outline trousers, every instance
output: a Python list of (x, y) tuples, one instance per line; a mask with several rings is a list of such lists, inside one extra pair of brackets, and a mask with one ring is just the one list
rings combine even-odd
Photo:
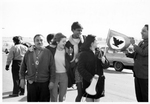
[(50, 100), (50, 91), (48, 87), (49, 83), (49, 81), (45, 82), (37, 82), (29, 83), (29, 81), (27, 81), (27, 102), (49, 102)]
[(20, 84), (19, 76), (19, 72), (21, 64), (21, 60), (13, 60), (12, 67), (12, 72), (13, 86), (13, 94), (17, 94), (21, 93), (24, 94), (25, 90), (22, 88), (21, 88), (19, 84)]
[(67, 73), (56, 73), (56, 78), (54, 86), (52, 90), (51, 97), (51, 101), (53, 102), (57, 102), (58, 97), (59, 98), (59, 102), (63, 102), (64, 98), (65, 100), (66, 94), (68, 83), (68, 78)]
[(144, 79), (136, 78), (135, 76), (135, 89), (136, 97), (138, 102), (148, 102), (148, 79)]

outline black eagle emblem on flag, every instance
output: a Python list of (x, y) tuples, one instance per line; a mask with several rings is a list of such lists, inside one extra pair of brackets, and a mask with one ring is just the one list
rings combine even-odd
[(113, 38), (114, 44), (113, 45), (117, 47), (119, 47), (117, 46), (123, 43), (123, 41), (118, 39), (114, 37)]

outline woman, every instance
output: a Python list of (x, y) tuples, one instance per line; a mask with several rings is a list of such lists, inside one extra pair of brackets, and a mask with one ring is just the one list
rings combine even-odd
[(69, 57), (67, 53), (66, 52), (65, 48), (66, 40), (66, 35), (65, 37), (62, 33), (58, 33), (54, 36), (53, 43), (51, 43), (56, 45), (56, 47), (51, 47), (49, 48), (53, 54), (55, 62), (56, 70), (56, 79), (54, 84), (54, 88), (52, 90), (51, 101), (53, 102), (57, 102), (57, 98), (59, 97), (59, 102), (63, 102), (64, 99), (66, 94), (68, 83), (68, 73), (67, 75), (69, 68), (70, 64), (68, 60), (68, 56)]
[[(104, 68), (108, 68), (109, 64), (109, 63), (104, 56), (101, 55), (101, 52), (95, 52), (95, 50), (97, 46), (97, 41), (93, 35), (88, 35), (86, 38), (85, 42), (84, 43), (81, 48), (81, 52), (80, 57), (78, 63), (78, 70), (81, 75), (83, 79), (82, 78), (83, 82), (83, 96), (86, 97), (86, 101), (88, 102), (92, 102), (99, 101), (99, 98), (103, 96), (104, 90), (104, 86), (101, 85), (104, 84), (104, 80), (101, 79), (104, 79), (103, 70)], [(97, 78), (93, 76), (96, 74), (99, 75), (98, 83), (97, 83), (96, 87), (96, 91), (97, 91), (96, 95), (90, 95), (86, 93), (85, 89), (90, 85), (92, 78), (98, 79)]]

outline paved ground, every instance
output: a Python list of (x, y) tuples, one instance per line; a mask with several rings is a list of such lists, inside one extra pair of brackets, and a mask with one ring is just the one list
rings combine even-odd
[[(132, 71), (127, 69), (125, 69), (121, 72), (117, 72), (112, 68), (106, 69), (104, 73), (106, 78), (105, 83), (105, 97), (101, 98), (100, 102), (136, 102), (134, 89), (133, 76)], [(3, 54), (2, 57), (3, 61), (2, 72), (3, 76), (2, 83), (2, 102), (26, 102), (26, 92), (24, 96), (21, 96), (13, 98), (8, 97), (9, 94), (11, 94), (12, 88), (12, 80), (11, 71), (6, 71), (4, 68), (6, 60), (6, 55)], [(77, 96), (77, 91), (72, 89), (68, 89), (66, 97), (66, 102), (74, 102), (75, 100), (76, 94)]]

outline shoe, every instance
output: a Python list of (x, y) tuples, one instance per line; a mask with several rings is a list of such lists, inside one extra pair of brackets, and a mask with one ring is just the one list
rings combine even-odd
[(18, 94), (10, 94), (9, 97), (18, 97)]
[(76, 90), (78, 88), (74, 85), (73, 84), (72, 89)]
[(25, 94), (23, 93), (18, 94), (21, 96)]

